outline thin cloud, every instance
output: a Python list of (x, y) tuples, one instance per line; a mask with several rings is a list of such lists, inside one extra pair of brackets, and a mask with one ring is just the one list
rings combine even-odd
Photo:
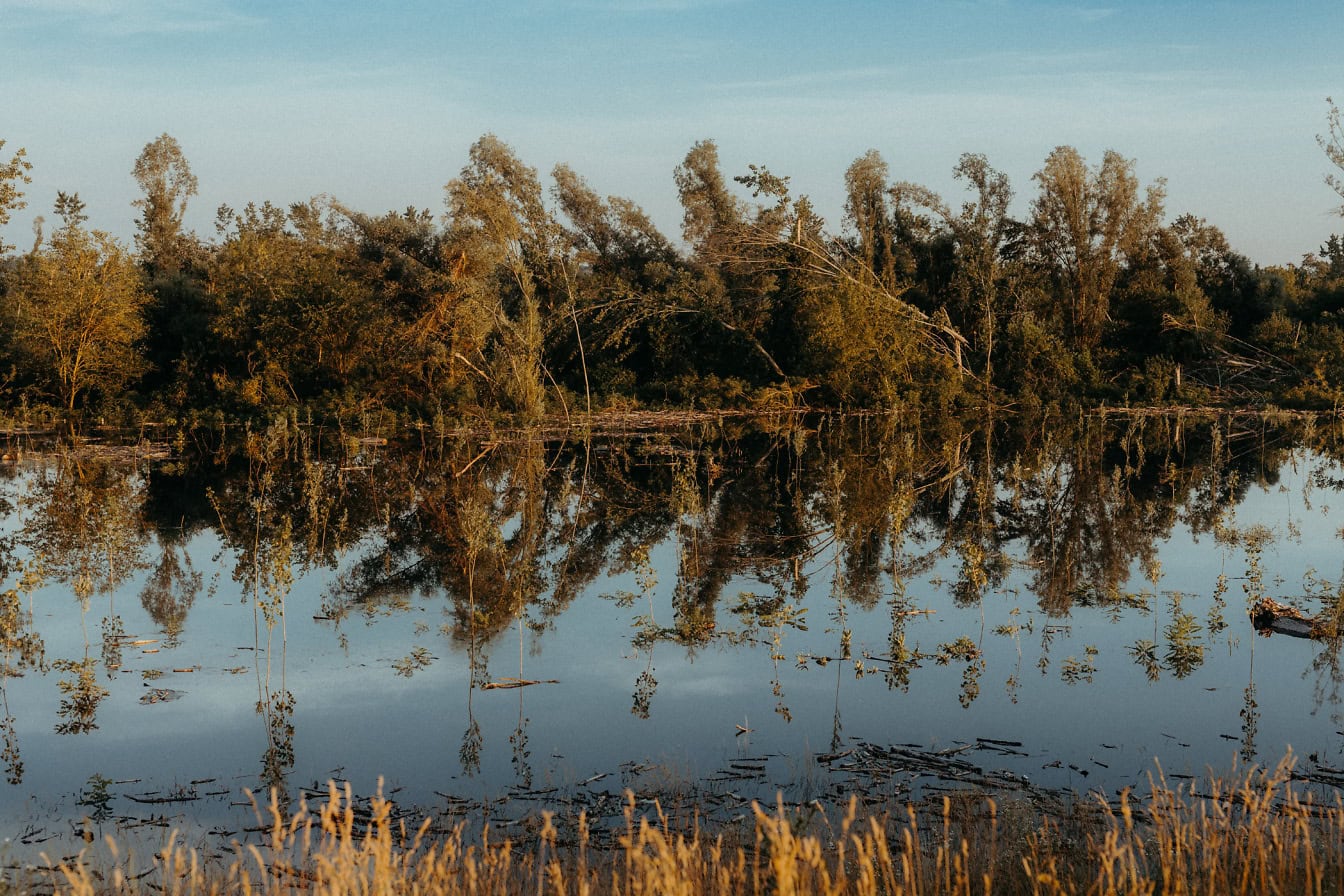
[(567, 4), (573, 8), (601, 11), (614, 14), (627, 13), (672, 13), (741, 5), (749, 0), (576, 0)]
[(1101, 21), (1110, 18), (1116, 14), (1118, 10), (1114, 8), (1078, 7), (1069, 11), (1072, 16), (1085, 22), (1091, 23)]
[(36, 27), (54, 24), (74, 24), (84, 31), (95, 31), (121, 36), (144, 34), (201, 33), (255, 25), (263, 20), (236, 12), (222, 2), (191, 2), (187, 0), (0, 0), (0, 17), (5, 17), (11, 25), (22, 27)]
[(826, 71), (803, 72), (771, 78), (723, 82), (716, 86), (723, 91), (796, 90), (837, 85), (848, 85), (858, 83), (869, 83), (880, 84), (888, 82), (897, 74), (890, 66), (870, 66)]

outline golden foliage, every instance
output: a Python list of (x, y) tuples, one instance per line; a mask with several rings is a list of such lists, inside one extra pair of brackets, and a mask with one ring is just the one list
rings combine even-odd
[(528, 843), (469, 836), (463, 825), (437, 836), (428, 821), (413, 829), (398, 819), (390, 801), (376, 797), (366, 813), (332, 783), (324, 805), (288, 816), (272, 803), (263, 844), (236, 845), (230, 859), (213, 862), (172, 833), (147, 874), (131, 876), (124, 867), (97, 868), (80, 860), (64, 862), (28, 887), (72, 894), (163, 892), (185, 895), (230, 892), (266, 894), (316, 893), (607, 894), (853, 894), (857, 896), (978, 893), (1089, 894), (1337, 892), (1344, 881), (1344, 803), (1319, 806), (1291, 785), (1291, 757), (1272, 772), (1252, 771), (1231, 784), (1215, 782), (1202, 796), (1158, 782), (1148, 798), (1123, 794), (1116, 805), (1079, 805), (1068, 819), (1039, 817), (1031, 806), (996, 803), (973, 792), (946, 797), (930, 814), (911, 807), (902, 819), (860, 816), (857, 799), (837, 822), (780, 806), (772, 813), (757, 807), (744, 837), (676, 830), (660, 810), (653, 819), (636, 817), (631, 796), (623, 830), (606, 846), (580, 817), (572, 836), (561, 833), (552, 814), (543, 812)]

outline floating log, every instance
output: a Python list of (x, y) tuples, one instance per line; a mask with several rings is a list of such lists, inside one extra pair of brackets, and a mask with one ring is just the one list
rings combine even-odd
[(555, 684), (560, 682), (554, 679), (543, 680), (539, 680), (512, 678), (504, 678), (493, 681), (481, 685), (481, 690), (503, 689), (511, 689), (525, 687), (540, 684)]
[(1263, 636), (1269, 636), (1276, 633), (1299, 638), (1326, 639), (1338, 636), (1338, 626), (1336, 622), (1321, 615), (1310, 617), (1296, 608), (1265, 596), (1253, 603), (1248, 612), (1254, 629)]

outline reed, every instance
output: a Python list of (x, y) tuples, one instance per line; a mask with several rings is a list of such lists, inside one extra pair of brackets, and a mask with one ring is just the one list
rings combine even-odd
[(495, 839), (488, 830), (433, 832), (429, 820), (414, 829), (395, 818), (389, 801), (374, 798), (366, 811), (333, 784), (323, 805), (286, 815), (275, 803), (268, 809), (268, 831), (259, 844), (235, 844), (229, 857), (211, 861), (170, 834), (148, 873), (134, 873), (109, 843), (111, 861), (101, 868), (90, 862), (65, 863), (14, 889), (79, 894), (342, 894), (421, 893), (604, 896), (731, 894), (898, 896), (925, 894), (1189, 894), (1336, 893), (1344, 889), (1344, 803), (1322, 805), (1293, 785), (1290, 760), (1270, 771), (1251, 771), (1199, 793), (1158, 780), (1144, 798), (1125, 795), (1115, 804), (1079, 805), (1068, 815), (1043, 815), (1028, 804), (1001, 804), (973, 793), (907, 809), (900, 817), (862, 815), (856, 799), (833, 819), (807, 819), (780, 804), (771, 811), (758, 807), (745, 829), (707, 832), (693, 823), (680, 827), (661, 812), (642, 818), (628, 800), (624, 829), (611, 839), (593, 837), (584, 818), (563, 834), (546, 813), (528, 840)]

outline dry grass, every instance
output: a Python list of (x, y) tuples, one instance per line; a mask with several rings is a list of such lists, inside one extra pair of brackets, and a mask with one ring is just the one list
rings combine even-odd
[(371, 812), (356, 811), (348, 794), (333, 787), (324, 805), (288, 817), (272, 808), (268, 833), (260, 845), (236, 845), (229, 859), (208, 861), (171, 835), (149, 871), (132, 878), (128, 862), (112, 860), (105, 868), (69, 862), (21, 887), (44, 892), (209, 894), (230, 893), (584, 894), (838, 894), (1189, 894), (1335, 893), (1344, 888), (1344, 804), (1318, 805), (1293, 787), (1289, 762), (1269, 773), (1253, 773), (1199, 795), (1159, 784), (1142, 800), (1083, 808), (1067, 817), (1043, 817), (1026, 803), (1000, 805), (976, 795), (945, 799), (930, 812), (911, 806), (902, 818), (860, 817), (856, 800), (835, 823), (806, 824), (781, 805), (771, 812), (759, 809), (745, 833), (674, 830), (666, 817), (640, 818), (629, 808), (624, 832), (607, 848), (598, 848), (580, 818), (575, 837), (561, 836), (546, 815), (530, 841), (495, 841), (487, 831), (473, 838), (463, 827), (433, 835), (428, 822), (414, 830), (395, 820), (388, 801), (374, 800)]

